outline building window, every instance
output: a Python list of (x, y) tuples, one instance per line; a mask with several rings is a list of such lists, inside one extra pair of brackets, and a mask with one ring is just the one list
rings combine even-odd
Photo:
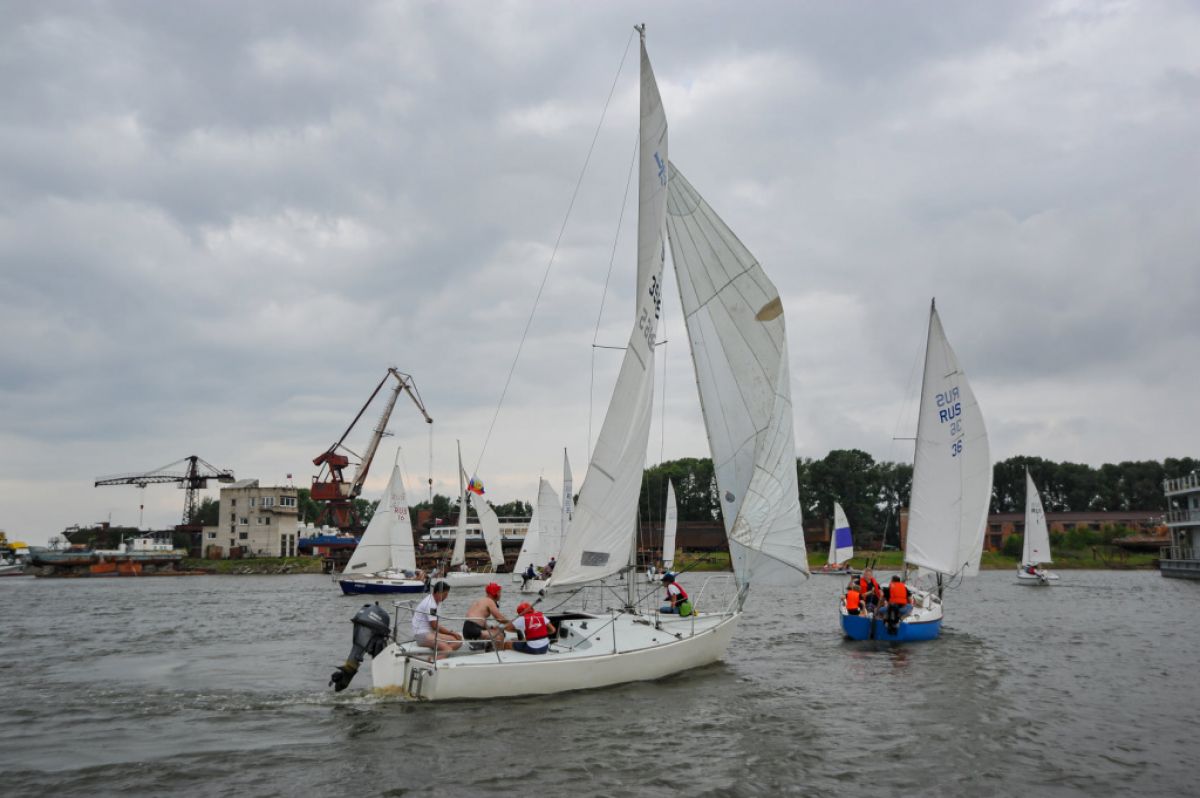
[(239, 517), (239, 524), (242, 525), (248, 525), (249, 521), (248, 517)]
[(256, 506), (256, 498), (252, 497), (249, 500), (249, 506), (252, 508)]
[(239, 539), (242, 540), (247, 540), (248, 538), (248, 532), (240, 532), (239, 535)]
[(273, 507), (275, 503), (275, 497), (263, 497), (260, 502), (260, 506), (265, 508), (269, 507)]
[(215, 531), (211, 531), (207, 533), (207, 539), (212, 540), (216, 538), (217, 537), (217, 533)]
[(258, 525), (268, 525), (270, 522), (270, 517), (258, 516)]
[(237, 506), (237, 502), (236, 498), (230, 499), (231, 503), (231, 507), (235, 507)]
[(279, 505), (282, 507), (297, 507), (297, 502), (296, 497), (282, 496), (279, 500)]

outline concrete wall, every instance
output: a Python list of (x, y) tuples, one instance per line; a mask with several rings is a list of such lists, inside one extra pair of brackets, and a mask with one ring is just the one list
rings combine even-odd
[(259, 486), (256, 480), (246, 480), (221, 489), (218, 527), (205, 529), (203, 544), (204, 556), (229, 557), (231, 550), (240, 549), (243, 557), (275, 557), (296, 556), (299, 536), (297, 488), (284, 486)]

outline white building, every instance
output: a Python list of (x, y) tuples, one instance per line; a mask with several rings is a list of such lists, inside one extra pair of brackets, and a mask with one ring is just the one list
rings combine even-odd
[(257, 479), (239, 481), (220, 489), (219, 521), (216, 528), (205, 527), (203, 557), (228, 557), (233, 549), (240, 549), (242, 556), (259, 557), (273, 557), (296, 556), (299, 534), (297, 488), (284, 486), (260, 487)]
[(1184, 477), (1164, 480), (1164, 490), (1169, 508), (1166, 518), (1171, 538), (1171, 546), (1163, 550), (1160, 560), (1161, 575), (1194, 578), (1200, 578), (1200, 472), (1194, 472)]

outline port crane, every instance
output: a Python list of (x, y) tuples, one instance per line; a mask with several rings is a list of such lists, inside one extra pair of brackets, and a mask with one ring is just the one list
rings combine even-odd
[(213, 479), (220, 483), (231, 483), (235, 481), (234, 472), (229, 469), (219, 469), (194, 454), (150, 472), (112, 475), (98, 478), (93, 486), (134, 485), (143, 488), (151, 484), (165, 484), (174, 483), (186, 491), (182, 525), (191, 524), (198, 510), (198, 491), (207, 487), (208, 480)]
[[(316, 522), (318, 526), (327, 519), (342, 531), (359, 531), (364, 528), (354, 508), (354, 500), (359, 497), (370, 467), (380, 442), (385, 435), (387, 423), (401, 392), (408, 394), (428, 425), (434, 423), (425, 407), (411, 375), (400, 372), (394, 366), (390, 368), (339, 439), (312, 461), (321, 471), (312, 479), (311, 498), (323, 506)], [(345, 440), (388, 381), (394, 377), (395, 384), (366, 448), (361, 457), (344, 445)], [(359, 460), (353, 480), (346, 480), (344, 472), (350, 465), (350, 458), (343, 450)]]

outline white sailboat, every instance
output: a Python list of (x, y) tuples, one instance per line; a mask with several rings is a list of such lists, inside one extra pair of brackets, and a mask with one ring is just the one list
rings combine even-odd
[(849, 572), (848, 562), (854, 555), (851, 528), (843, 508), (840, 503), (834, 502), (834, 529), (831, 538), (827, 563), (818, 573), (844, 575)]
[[(521, 581), (521, 593), (538, 593), (546, 588), (545, 571), (552, 561), (556, 564), (562, 537), (560, 530), (562, 504), (550, 483), (539, 477), (539, 488), (537, 500), (523, 546), (514, 567), (513, 582)], [(536, 576), (526, 580), (525, 575), (532, 564)]]
[(647, 580), (651, 582), (658, 582), (664, 574), (672, 572), (675, 549), (678, 518), (678, 512), (675, 492), (672, 481), (668, 480), (667, 502), (665, 511), (662, 552), (663, 571), (659, 572), (652, 563), (647, 572)]
[(465, 558), (468, 517), (467, 509), (468, 503), (467, 480), (462, 464), (460, 447), (458, 456), (460, 484), (460, 498), (458, 520), (452, 554), (447, 572), (440, 577), (453, 587), (477, 587), (486, 585), (496, 579), (496, 568), (503, 564), (503, 556), (500, 550), (500, 537), (498, 520), (494, 512), (478, 494), (472, 494), (474, 504), (478, 513), (481, 506), (487, 508), (484, 514), (480, 514), (481, 531), (487, 545), (489, 532), (488, 521), (485, 514), (490, 514), (491, 528), (493, 544), (488, 544), (490, 563), (488, 571), (472, 571), (468, 568)]
[[(840, 610), (842, 629), (850, 638), (907, 641), (935, 639), (940, 632), (943, 611), (941, 595), (944, 577), (975, 576), (979, 569), (992, 485), (992, 468), (987, 435), (980, 409), (944, 332), (935, 305), (931, 304), (927, 345), (918, 422), (904, 569), (916, 568), (936, 576), (937, 592), (909, 586), (913, 600), (911, 613), (890, 628), (883, 619), (849, 613), (843, 601)], [(882, 585), (886, 601), (890, 586)]]
[(373, 661), (374, 686), (399, 690), (412, 699), (432, 700), (559, 692), (657, 678), (712, 662), (722, 657), (735, 629), (750, 582), (793, 581), (807, 572), (798, 501), (784, 322), (780, 297), (751, 255), (667, 160), (667, 124), (646, 50), (642, 28), (637, 297), (633, 328), (614, 390), (549, 587), (562, 589), (594, 582), (633, 568), (637, 511), (650, 423), (654, 361), (667, 225), (721, 495), (739, 589), (735, 601), (719, 611), (695, 613), (685, 618), (640, 611), (631, 604), (604, 614), (578, 613), (550, 617), (559, 630), (546, 654), (534, 656), (513, 651), (478, 653), (458, 651), (440, 660), (411, 642), (390, 643)]
[(1038, 586), (1047, 585), (1059, 580), (1059, 575), (1039, 567), (1043, 563), (1048, 564), (1052, 562), (1050, 550), (1049, 533), (1040, 495), (1027, 468), (1026, 470), (1026, 499), (1023, 549), (1021, 563), (1017, 570), (1017, 580), (1019, 584)]
[(417, 571), (411, 523), (404, 486), (399, 467), (394, 465), (389, 482), (376, 510), (342, 574), (336, 578), (344, 594), (396, 593), (419, 593), (425, 590), (424, 576)]

